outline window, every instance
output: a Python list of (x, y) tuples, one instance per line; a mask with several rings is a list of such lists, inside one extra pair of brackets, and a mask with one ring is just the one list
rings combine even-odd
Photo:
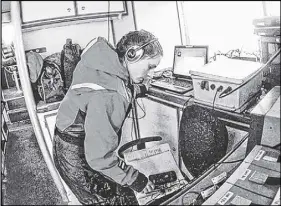
[(205, 2), (184, 1), (183, 7), (186, 24), (189, 32), (190, 44), (197, 45), (209, 45), (209, 57), (213, 56), (218, 50), (225, 53), (233, 49), (241, 49), (244, 51), (252, 53), (258, 51), (258, 38), (254, 33), (253, 19), (263, 17), (263, 11), (262, 2), (249, 2), (245, 1), (237, 2), (232, 1), (228, 2)]
[(175, 45), (181, 45), (181, 37), (179, 23), (176, 1), (158, 1), (160, 2), (154, 1), (135, 1), (134, 4), (136, 23), (137, 30), (143, 29), (148, 31), (154, 34), (159, 40), (162, 46), (164, 55), (159, 65), (155, 70), (160, 70), (168, 67), (172, 67), (173, 65), (174, 49)]

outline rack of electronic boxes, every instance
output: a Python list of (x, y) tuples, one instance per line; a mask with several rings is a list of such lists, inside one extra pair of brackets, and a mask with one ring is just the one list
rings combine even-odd
[[(280, 49), (280, 16), (269, 16), (265, 17), (256, 19), (253, 20), (254, 30), (254, 34), (258, 35), (259, 37), (259, 45), (261, 53), (261, 61), (262, 63), (266, 63), (273, 54)], [(280, 53), (275, 59), (268, 67), (264, 72), (264, 85), (266, 89), (270, 89), (274, 87), (275, 86), (280, 86)]]

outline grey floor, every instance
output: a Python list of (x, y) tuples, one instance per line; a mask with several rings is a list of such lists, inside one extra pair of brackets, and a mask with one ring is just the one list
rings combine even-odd
[[(30, 127), (17, 131), (11, 132), (8, 138), (6, 160), (7, 176), (6, 178), (7, 182), (3, 184), (4, 192), (3, 197), (3, 205), (58, 205), (62, 204), (62, 200), (58, 191), (48, 170), (40, 150), (34, 133), (32, 127)], [(228, 151), (232, 149), (235, 144), (240, 140), (243, 135), (241, 133), (234, 130), (229, 130), (229, 144)], [(242, 152), (235, 154), (235, 159), (243, 157), (245, 150), (241, 150)]]
[(30, 127), (22, 130), (11, 132), (8, 139), (6, 151), (6, 165), (7, 173), (6, 182), (2, 185), (4, 189), (3, 199), (3, 205), (56, 205), (61, 204), (61, 197), (58, 191), (48, 170), (38, 145), (33, 129)]

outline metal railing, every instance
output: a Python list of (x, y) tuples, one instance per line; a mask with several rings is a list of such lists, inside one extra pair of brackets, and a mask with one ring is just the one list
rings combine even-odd
[(56, 186), (58, 189), (62, 197), (62, 199), (65, 203), (69, 202), (68, 196), (63, 184), (60, 178), (60, 176), (55, 167), (53, 160), (45, 142), (43, 133), (37, 114), (36, 109), (36, 105), (34, 99), (28, 72), (24, 48), (22, 34), (22, 29), (20, 13), (20, 1), (11, 1), (11, 15), (12, 23), (14, 27), (15, 35), (14, 39), (15, 53), (16, 58), (18, 62), (18, 70), (23, 92), (28, 112), (41, 152)]

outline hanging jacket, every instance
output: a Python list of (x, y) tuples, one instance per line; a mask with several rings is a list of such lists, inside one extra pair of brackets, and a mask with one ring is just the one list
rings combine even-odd
[(114, 49), (104, 38), (99, 37), (88, 44), (81, 55), (81, 59), (74, 70), (72, 83), (65, 97), (60, 105), (56, 121), (56, 127), (61, 132), (75, 137), (79, 139), (84, 137), (84, 147), (86, 160), (91, 168), (102, 173), (108, 178), (124, 186), (128, 186), (132, 189), (139, 192), (146, 186), (148, 180), (145, 175), (136, 170), (131, 166), (127, 166), (118, 156), (116, 151), (120, 142), (121, 134), (121, 129), (129, 109), (132, 94), (127, 87), (129, 76), (127, 69), (122, 66)]

